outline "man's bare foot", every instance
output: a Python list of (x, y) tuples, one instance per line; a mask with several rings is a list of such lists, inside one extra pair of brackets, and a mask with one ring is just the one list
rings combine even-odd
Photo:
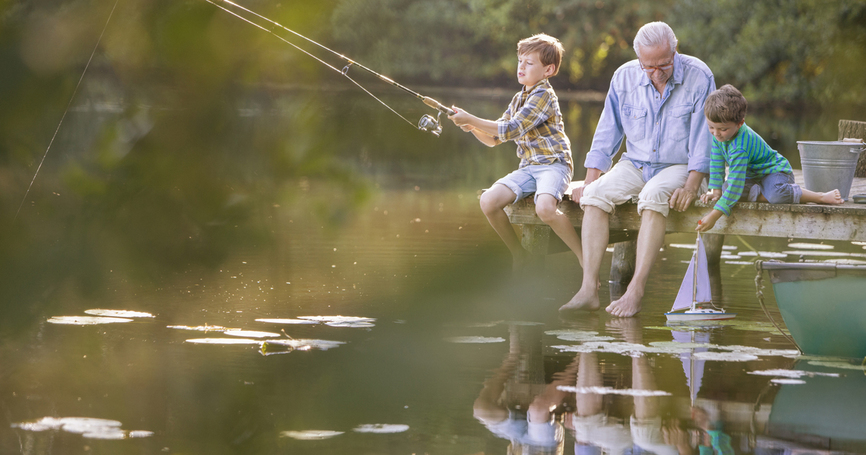
[(836, 189), (825, 193), (822, 193), (820, 199), (822, 204), (838, 205), (844, 202), (838, 189)]
[(607, 312), (614, 316), (621, 317), (632, 317), (636, 314), (641, 311), (641, 303), (642, 295), (638, 295), (638, 293), (630, 290), (627, 290), (623, 296), (606, 307)]
[(574, 311), (578, 310), (589, 311), (597, 311), (600, 307), (600, 303), (598, 295), (598, 286), (595, 286), (595, 289), (587, 291), (582, 288), (578, 292), (571, 300), (560, 308), (559, 311)]

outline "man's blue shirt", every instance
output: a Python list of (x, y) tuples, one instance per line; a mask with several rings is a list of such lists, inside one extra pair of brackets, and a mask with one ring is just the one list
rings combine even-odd
[(596, 168), (606, 172), (612, 167), (613, 159), (625, 137), (627, 149), (621, 158), (631, 160), (638, 168), (643, 168), (644, 179), (648, 180), (660, 170), (674, 164), (687, 164), (689, 171), (709, 172), (711, 138), (704, 114), (704, 103), (708, 94), (716, 89), (712, 71), (700, 59), (676, 53), (672, 75), (667, 82), (663, 96), (656, 90), (649, 77), (640, 67), (638, 60), (631, 61), (621, 66), (613, 75), (599, 123), (594, 135), (591, 148), (586, 157), (585, 164), (586, 168)]

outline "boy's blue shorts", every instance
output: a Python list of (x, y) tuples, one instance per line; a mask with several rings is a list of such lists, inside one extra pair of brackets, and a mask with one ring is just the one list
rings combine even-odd
[(559, 162), (547, 165), (530, 165), (517, 169), (494, 183), (504, 185), (516, 194), (515, 203), (535, 192), (534, 202), (540, 194), (550, 194), (561, 202), (563, 195), (571, 181), (572, 173), (568, 166)]

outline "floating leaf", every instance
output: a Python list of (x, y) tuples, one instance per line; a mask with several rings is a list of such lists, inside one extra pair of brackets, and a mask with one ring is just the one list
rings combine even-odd
[(319, 323), (318, 321), (308, 320), (302, 319), (280, 318), (259, 318), (254, 321), (261, 322), (277, 324), (300, 324), (315, 325)]
[(506, 341), (504, 338), (500, 337), (467, 336), (463, 336), (459, 337), (453, 337), (447, 338), (444, 340), (452, 343), (473, 344), (493, 343), (497, 343)]
[(410, 427), (408, 425), (400, 424), (367, 424), (363, 425), (360, 425), (352, 430), (361, 433), (398, 433), (407, 431)]
[(196, 344), (205, 344), (228, 345), (257, 345), (262, 343), (261, 341), (253, 339), (237, 338), (200, 338), (196, 339), (188, 339), (184, 341)]
[(99, 309), (90, 309), (83, 312), (90, 315), (101, 316), (113, 317), (128, 318), (154, 318), (155, 316), (149, 313), (143, 312), (123, 310)]
[(709, 352), (696, 352), (692, 354), (693, 358), (701, 360), (722, 361), (730, 361), (734, 362), (741, 361), (750, 361), (759, 359), (756, 355), (741, 353), (729, 352), (731, 353)]
[(121, 323), (132, 322), (134, 319), (124, 318), (93, 316), (57, 316), (48, 319), (47, 322), (55, 324), (76, 325), (84, 326), (85, 325), (93, 325), (115, 323)]
[(362, 328), (366, 328), (373, 327), (376, 325), (370, 322), (362, 321), (344, 321), (342, 322), (336, 321), (332, 322), (326, 322), (325, 325), (332, 327), (339, 327)]
[(812, 243), (791, 243), (787, 245), (789, 248), (800, 249), (824, 250), (828, 250), (835, 249), (833, 245), (820, 244)]
[(377, 320), (374, 318), (365, 317), (345, 316), (336, 315), (334, 316), (300, 316), (297, 318), (302, 319), (315, 321), (322, 322), (374, 322)]
[(748, 372), (748, 374), (767, 376), (773, 376), (793, 378), (821, 376), (834, 377), (840, 377), (839, 373), (825, 373), (813, 372), (798, 370), (775, 369), (773, 370), (761, 370)]
[(557, 386), (557, 389), (565, 392), (589, 394), (612, 395), (626, 395), (638, 397), (661, 396), (670, 396), (671, 394), (665, 391), (659, 390), (633, 389), (617, 389), (609, 387), (590, 386), (590, 387)]
[(229, 329), (224, 332), (225, 335), (240, 337), (257, 338), (263, 338), (280, 337), (281, 335), (277, 333), (269, 332), (257, 331), (253, 331), (238, 329)]
[(167, 326), (167, 328), (176, 329), (196, 331), (211, 332), (223, 332), (227, 330), (232, 330), (225, 327), (219, 326), (206, 325), (202, 326), (191, 326), (175, 325)]
[(274, 345), (287, 346), (299, 350), (305, 350), (314, 349), (325, 350), (337, 347), (346, 343), (341, 341), (324, 340), (316, 339), (278, 339), (274, 340), (267, 340), (263, 342), (263, 348), (269, 345)]
[(782, 378), (775, 378), (770, 381), (771, 382), (777, 384), (782, 384), (797, 385), (806, 384), (805, 380), (798, 379)]
[(300, 440), (319, 440), (331, 438), (342, 434), (345, 432), (322, 430), (308, 430), (306, 431), (284, 431), (280, 433), (280, 437), (287, 437)]

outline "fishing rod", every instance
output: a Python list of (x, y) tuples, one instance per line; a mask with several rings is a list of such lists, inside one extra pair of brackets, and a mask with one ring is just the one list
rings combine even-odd
[[(279, 39), (342, 75), (408, 123), (414, 127), (415, 125), (365, 88), (348, 75), (349, 67), (356, 66), (372, 74), (381, 80), (410, 94), (438, 112), (435, 118), (428, 114), (423, 115), (416, 126), (420, 130), (429, 132), (438, 137), (442, 131), (440, 120), (441, 114), (454, 115), (455, 111), (443, 105), (433, 98), (421, 94), (329, 48), (268, 18), (229, 0), (204, 0), (220, 9), (248, 23), (273, 35)], [(274, 28), (280, 28), (329, 52), (347, 62), (345, 68), (339, 69), (303, 49), (274, 32)], [(273, 28), (269, 29), (221, 5), (225, 4), (250, 14), (270, 24)]]

